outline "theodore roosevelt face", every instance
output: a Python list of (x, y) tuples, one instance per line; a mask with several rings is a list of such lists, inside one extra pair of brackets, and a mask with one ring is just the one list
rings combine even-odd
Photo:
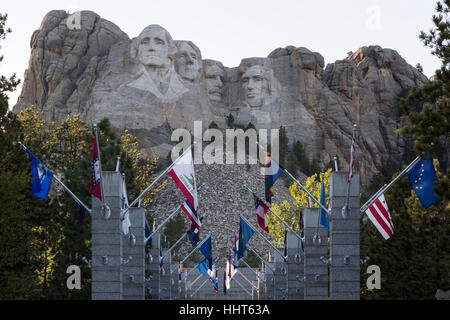
[(206, 91), (209, 98), (213, 101), (218, 102), (222, 101), (223, 95), (223, 88), (224, 70), (216, 64), (213, 64), (204, 66), (205, 72), (204, 70), (205, 79)]

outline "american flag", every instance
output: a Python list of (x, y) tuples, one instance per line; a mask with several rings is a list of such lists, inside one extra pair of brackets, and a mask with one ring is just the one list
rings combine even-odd
[(354, 160), (355, 144), (355, 134), (356, 130), (353, 130), (353, 133), (351, 145), (350, 160), (349, 164), (348, 177), (348, 181), (349, 183), (353, 175), (353, 170), (352, 172)]
[(367, 215), (372, 222), (378, 230), (381, 233), (385, 240), (388, 240), (392, 236), (394, 231), (394, 227), (392, 221), (387, 204), (384, 197), (384, 194), (381, 194), (373, 204), (365, 211)]

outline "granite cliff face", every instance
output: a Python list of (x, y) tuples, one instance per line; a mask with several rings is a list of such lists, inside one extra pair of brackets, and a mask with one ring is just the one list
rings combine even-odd
[[(165, 29), (157, 25), (150, 25), (134, 38), (130, 38), (115, 25), (90, 11), (82, 11), (73, 15), (57, 10), (48, 13), (30, 39), (31, 54), (20, 97), (14, 107), (16, 113), (33, 104), (45, 120), (61, 122), (70, 114), (80, 113), (88, 124), (96, 123), (106, 116), (117, 130), (128, 129), (137, 136), (146, 154), (166, 158), (172, 147), (170, 140), (172, 131), (177, 128), (193, 129), (193, 121), (201, 121), (205, 130), (213, 120), (221, 130), (227, 128), (226, 115), (232, 114), (237, 126), (245, 127), (251, 122), (258, 130), (285, 127), (290, 144), (297, 140), (303, 144), (309, 158), (325, 165), (337, 154), (343, 169), (347, 169), (353, 124), (357, 124), (359, 128), (356, 146), (356, 169), (360, 171), (363, 189), (389, 156), (398, 164), (405, 160), (408, 142), (394, 132), (403, 125), (405, 120), (402, 116), (397, 101), (413, 86), (419, 86), (429, 81), (425, 76), (407, 63), (396, 51), (375, 46), (363, 47), (341, 60), (326, 65), (322, 55), (302, 47), (290, 46), (273, 50), (266, 58), (261, 57), (243, 59), (238, 67), (225, 67), (221, 62), (202, 58), (201, 50), (191, 41), (173, 39)], [(262, 178), (255, 166), (207, 165), (196, 165), (199, 184), (206, 183), (208, 192), (202, 191), (199, 196), (204, 213), (209, 212), (214, 216), (205, 222), (203, 232), (216, 234), (216, 245), (226, 252), (225, 246), (232, 248), (230, 232), (237, 229), (238, 213), (253, 216), (253, 205), (242, 186), (245, 182), (261, 192)], [(162, 221), (183, 198), (171, 184), (151, 210), (157, 212), (157, 222)], [(280, 183), (277, 202), (289, 198), (288, 190)]]
[(120, 129), (126, 128), (136, 135), (147, 154), (166, 158), (171, 148), (170, 135), (175, 128), (193, 129), (193, 122), (201, 120), (204, 130), (213, 121), (222, 129), (227, 128), (225, 115), (232, 114), (236, 125), (245, 127), (251, 122), (257, 129), (285, 127), (290, 143), (299, 140), (304, 146), (310, 160), (314, 159), (325, 165), (337, 154), (343, 169), (347, 166), (353, 123), (359, 126), (356, 150), (357, 168), (361, 173), (362, 184), (366, 184), (380, 169), (383, 161), (390, 157), (398, 164), (404, 159), (407, 142), (394, 132), (404, 124), (397, 101), (411, 86), (419, 86), (429, 81), (425, 76), (407, 63), (396, 51), (375, 46), (362, 47), (344, 59), (326, 65), (320, 53), (312, 52), (306, 48), (290, 46), (276, 49), (265, 58), (260, 57), (243, 59), (238, 67), (225, 67), (218, 61), (202, 59), (201, 50), (190, 41), (172, 39), (168, 31), (157, 25), (150, 25), (132, 40), (115, 25), (90, 11), (77, 12), (78, 26), (72, 25), (75, 16), (56, 10), (48, 13), (30, 39), (31, 54), (20, 97), (14, 107), (15, 113), (33, 104), (45, 120), (61, 122), (70, 114), (81, 113), (84, 120), (90, 125), (108, 116), (113, 127)]

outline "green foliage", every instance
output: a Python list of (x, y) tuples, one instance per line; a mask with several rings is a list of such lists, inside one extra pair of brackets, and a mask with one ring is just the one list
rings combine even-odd
[(234, 124), (234, 120), (235, 120), (232, 114), (230, 112), (230, 114), (226, 116), (226, 122), (228, 127), (231, 128), (232, 128)]
[[(16, 117), (10, 113), (6, 113), (6, 107), (2, 105), (2, 130), (0, 135), (2, 150), (0, 157), (0, 198), (8, 200), (0, 217), (2, 225), (10, 227), (1, 229), (0, 278), (2, 282), (0, 289), (0, 298), (29, 299), (90, 299), (91, 269), (81, 259), (91, 257), (91, 218), (87, 216), (83, 226), (78, 227), (78, 206), (71, 196), (54, 181), (47, 201), (31, 196), (31, 170), (28, 155), (16, 145), (19, 139), (82, 201), (88, 206), (92, 205), (89, 190), (93, 136), (93, 131), (81, 120), (79, 115), (69, 116), (59, 125), (44, 122), (33, 107), (24, 110)], [(157, 159), (143, 159), (136, 137), (125, 131), (120, 137), (113, 131), (108, 120), (104, 119), (98, 124), (100, 152), (102, 157), (102, 170), (107, 171), (115, 171), (117, 157), (120, 156), (120, 170), (125, 174), (129, 198), (134, 198), (152, 181)], [(67, 274), (67, 267), (73, 264), (81, 267), (81, 290), (68, 290), (66, 286)], [(150, 204), (159, 189), (153, 189), (143, 200), (144, 206)]]
[[(405, 174), (385, 195), (395, 230), (393, 236), (388, 240), (384, 240), (373, 224), (364, 215), (361, 224), (361, 257), (369, 256), (371, 261), (366, 265), (362, 265), (361, 272), (362, 299), (433, 299), (437, 289), (450, 290), (450, 258), (448, 254), (448, 247), (450, 230), (449, 217), (449, 211), (445, 209), (449, 202), (440, 202), (424, 210), (412, 188)], [(365, 273), (367, 266), (373, 264), (378, 265), (381, 270), (381, 290), (368, 290), (366, 284), (368, 274)]]
[(213, 121), (209, 124), (208, 129), (217, 129), (219, 128), (217, 124)]
[[(298, 231), (300, 212), (302, 209), (307, 207), (308, 199), (308, 195), (296, 183), (292, 183), (289, 189), (291, 194), (295, 200), (293, 204), (290, 204), (286, 199), (279, 205), (273, 203), (271, 209), (285, 222), (290, 226), (295, 222), (295, 231)], [(279, 246), (284, 244), (284, 233), (286, 226), (274, 215), (268, 215), (269, 227), (269, 236), (273, 239), (272, 243)], [(314, 174), (309, 177), (303, 185), (317, 200), (320, 200), (321, 185), (321, 181), (318, 174)], [(329, 196), (327, 193), (329, 189), (329, 181), (332, 170), (330, 167), (323, 175), (324, 183), (327, 196), (326, 201), (328, 201)], [(319, 207), (316, 203), (312, 202), (310, 207)]]
[(448, 153), (450, 134), (450, 101), (449, 97), (450, 89), (450, 71), (449, 67), (450, 57), (450, 52), (449, 41), (450, 37), (449, 28), (450, 24), (449, 13), (450, 0), (446, 0), (442, 2), (438, 1), (436, 8), (437, 15), (433, 15), (434, 28), (430, 30), (428, 34), (422, 31), (419, 37), (425, 45), (432, 49), (432, 54), (438, 57), (442, 62), (441, 68), (437, 70), (433, 80), (420, 87), (414, 87), (406, 98), (401, 99), (400, 104), (410, 123), (399, 130), (402, 135), (409, 136), (414, 136), (414, 150), (420, 154), (430, 153), (434, 156), (438, 157), (442, 170), (438, 175), (439, 182), (435, 186), (435, 192), (446, 200), (450, 199), (450, 169), (448, 165)]

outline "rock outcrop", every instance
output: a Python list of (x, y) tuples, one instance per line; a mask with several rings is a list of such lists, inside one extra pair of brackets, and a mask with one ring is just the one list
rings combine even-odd
[[(204, 130), (214, 121), (221, 130), (227, 128), (226, 116), (232, 115), (236, 126), (244, 128), (251, 123), (258, 129), (277, 129), (284, 126), (290, 143), (297, 141), (302, 143), (309, 159), (325, 166), (337, 154), (343, 169), (347, 167), (354, 122), (359, 128), (356, 144), (356, 169), (360, 171), (363, 190), (389, 157), (398, 165), (407, 159), (408, 141), (394, 132), (406, 123), (398, 105), (399, 98), (405, 95), (411, 87), (424, 85), (429, 80), (415, 68), (408, 64), (396, 51), (375, 46), (362, 47), (344, 59), (326, 65), (322, 55), (302, 47), (289, 46), (273, 50), (267, 57), (245, 58), (237, 67), (227, 67), (218, 61), (204, 59), (199, 48), (191, 41), (173, 40), (168, 31), (157, 25), (150, 25), (134, 38), (130, 38), (114, 24), (89, 11), (78, 12), (79, 26), (74, 28), (70, 23), (73, 16), (63, 11), (51, 11), (44, 18), (40, 28), (31, 36), (31, 54), (21, 93), (13, 111), (18, 112), (31, 105), (35, 106), (45, 120), (61, 122), (70, 114), (80, 113), (85, 121), (92, 125), (106, 116), (117, 130), (128, 129), (137, 136), (146, 155), (166, 158), (172, 148), (171, 135), (174, 129), (185, 128), (192, 132), (194, 121), (201, 121)], [(218, 165), (202, 166), (204, 180), (230, 180), (237, 189), (241, 180), (251, 183), (245, 166)], [(243, 204), (235, 199), (217, 200), (230, 192), (210, 187), (208, 191), (218, 194), (205, 203), (206, 210), (224, 213), (221, 217), (233, 217), (227, 223), (233, 223)], [(178, 203), (166, 198), (159, 208), (165, 212)], [(234, 211), (224, 211), (230, 204)]]

